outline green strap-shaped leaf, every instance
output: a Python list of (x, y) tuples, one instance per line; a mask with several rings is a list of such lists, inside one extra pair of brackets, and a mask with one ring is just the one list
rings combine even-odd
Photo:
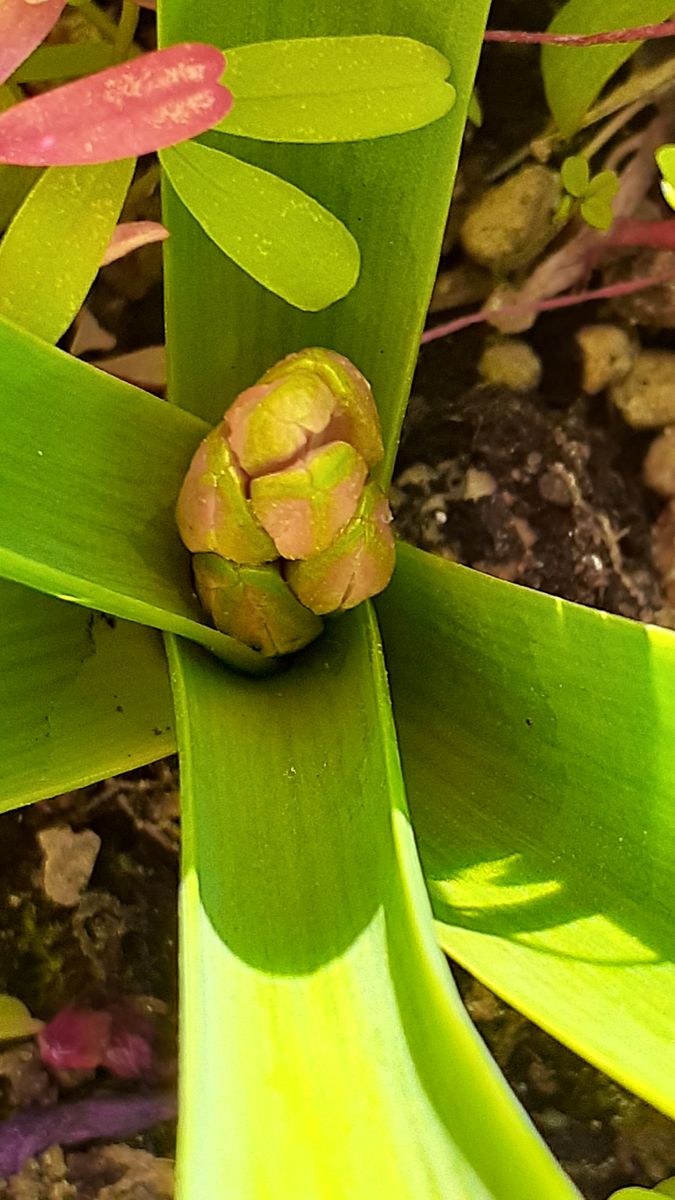
[(270, 141), (305, 143), (340, 142), (374, 138), (418, 129), (446, 114), (454, 102), (455, 90), (446, 81), (450, 69), (447, 59), (433, 48), (408, 38), (390, 38), (375, 35), (339, 38), (303, 38), (260, 43), (227, 50), (227, 83), (236, 101), (230, 116), (218, 126), (226, 133)]
[(63, 335), (81, 306), (96, 274), (120, 213), (134, 169), (134, 159), (93, 166), (51, 167), (42, 174), (16, 213), (0, 245), (0, 314), (45, 340), (55, 342)]
[(215, 424), (222, 412), (222, 391), (231, 399), (288, 351), (317, 344), (335, 348), (350, 357), (372, 382), (382, 417), (387, 449), (381, 477), (389, 479), (437, 262), (453, 179), (488, 7), (488, 0), (415, 1), (404, 5), (368, 4), (360, 0), (286, 0), (280, 5), (227, 4), (212, 0), (189, 6), (174, 0), (163, 0), (158, 13), (162, 44), (198, 37), (221, 46), (305, 36), (309, 28), (315, 35), (405, 34), (438, 48), (448, 58), (458, 99), (447, 117), (415, 133), (369, 143), (322, 146), (272, 145), (229, 138), (229, 151), (302, 187), (345, 222), (358, 240), (362, 262), (358, 284), (340, 304), (314, 315), (294, 310), (247, 277), (218, 251), (168, 188), (164, 219), (173, 234), (166, 244), (167, 330), (173, 400)]
[(53, 80), (62, 81), (103, 70), (113, 65), (115, 61), (115, 50), (111, 44), (101, 40), (39, 46), (13, 75), (13, 81), (19, 83)]
[[(587, 110), (610, 78), (642, 43), (633, 42), (586, 47), (544, 46), (542, 50), (542, 71), (547, 101), (560, 131), (569, 138), (579, 127)], [(588, 34), (633, 27), (667, 19), (673, 12), (672, 0), (610, 0), (567, 0), (549, 26), (550, 32)]]
[(378, 602), (409, 796), (442, 946), (487, 984), (578, 1052), (651, 1102), (675, 1114), (675, 923), (672, 900), (675, 890), (675, 635), (537, 594), (401, 546), (394, 581)]
[(189, 460), (206, 430), (202, 422), (188, 414), (48, 346), (0, 319), (0, 443), (2, 447), (2, 486), (0, 490), (0, 576), (95, 609), (194, 638), (233, 665), (242, 669), (269, 671), (271, 662), (208, 626), (193, 590), (189, 556), (179, 540), (174, 518), (175, 503)]
[(0, 812), (65, 791), (154, 760), (175, 749), (172, 709), (165, 658), (159, 634), (139, 625), (113, 619), (40, 594), (4, 580), (0, 582), (0, 680)]
[(342, 1200), (386, 1196), (390, 1200), (570, 1200), (577, 1194), (532, 1131), (468, 1021), (438, 950), (404, 799), (377, 631), (365, 608), (338, 623), (287, 672), (267, 682), (237, 677), (191, 645), (169, 639), (181, 758), (183, 831), (181, 967), (181, 1121), (178, 1163), (178, 1200), (289, 1200)]
[(298, 308), (311, 311), (326, 307), (350, 291), (359, 275), (359, 248), (346, 226), (309, 195), (276, 176), (215, 149), (193, 142), (187, 142), (160, 152), (161, 162), (176, 193), (216, 246), (259, 283)]

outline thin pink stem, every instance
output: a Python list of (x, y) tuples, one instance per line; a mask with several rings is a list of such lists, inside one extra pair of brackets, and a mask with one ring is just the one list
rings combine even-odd
[(487, 321), (493, 316), (502, 315), (518, 316), (536, 312), (552, 311), (596, 300), (609, 299), (632, 294), (662, 284), (675, 278), (675, 270), (662, 275), (618, 283), (595, 289), (569, 295), (559, 296), (537, 302), (525, 302), (497, 309), (483, 310), (469, 314), (425, 331), (421, 338), (421, 343), (425, 344), (462, 330), (475, 324)]
[(675, 21), (669, 21), (632, 28), (606, 31), (592, 34), (558, 34), (547, 32), (514, 31), (506, 30), (487, 30), (483, 39), (489, 42), (543, 45), (574, 46), (574, 47), (636, 42), (675, 36)]
[(675, 249), (675, 219), (643, 220), (630, 218), (616, 221), (610, 231), (606, 236), (605, 243), (613, 246), (666, 248), (671, 250)]

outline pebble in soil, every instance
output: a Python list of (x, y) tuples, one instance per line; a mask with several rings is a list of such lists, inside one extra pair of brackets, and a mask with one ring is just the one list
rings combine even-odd
[[(157, 1082), (170, 1087), (175, 1076), (176, 976), (176, 910), (178, 831), (178, 799), (175, 761), (168, 762), (0, 816), (0, 955), (0, 990), (21, 997), (35, 1015), (47, 1021), (67, 1003), (106, 1008), (133, 997), (156, 1029)], [(97, 1145), (88, 1151), (56, 1149), (29, 1161), (15, 1178), (0, 1184), (0, 1200), (170, 1200), (174, 1128), (169, 1121), (131, 1139), (131, 1146)], [(106, 1070), (47, 1070), (33, 1040), (0, 1049), (0, 1117), (34, 1105), (47, 1106), (111, 1089), (115, 1093), (131, 1090), (128, 1082), (115, 1081)], [(67, 848), (71, 852), (68, 886), (55, 886), (59, 858)]]
[(421, 357), (409, 417), (405, 427), (392, 501), (399, 535), (427, 549), (487, 572), (555, 595), (637, 619), (655, 620), (663, 602), (649, 552), (651, 524), (659, 505), (641, 482), (641, 464), (649, 439), (627, 429), (621, 417), (602, 399), (585, 397), (578, 387), (568, 408), (554, 407), (540, 391), (523, 395), (503, 387), (471, 385), (473, 379), (455, 371), (456, 344), (449, 349), (442, 344), (429, 346)]

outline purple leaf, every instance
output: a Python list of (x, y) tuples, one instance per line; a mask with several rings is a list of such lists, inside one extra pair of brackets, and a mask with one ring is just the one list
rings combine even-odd
[(44, 39), (56, 23), (65, 5), (66, 0), (1, 0), (0, 5), (0, 83), (4, 82)]
[(98, 1138), (113, 1140), (129, 1137), (161, 1121), (172, 1119), (177, 1112), (174, 1094), (165, 1092), (145, 1095), (108, 1095), (59, 1104), (48, 1108), (36, 1108), (28, 1109), (0, 1124), (0, 1178), (5, 1179), (17, 1173), (27, 1160), (40, 1154), (54, 1144), (72, 1145)]
[(201, 43), (187, 43), (150, 53), (24, 101), (0, 115), (0, 162), (23, 165), (81, 165), (107, 162), (141, 155), (193, 137), (222, 120), (233, 104), (231, 93), (218, 82), (225, 68), (225, 58), (218, 49)]

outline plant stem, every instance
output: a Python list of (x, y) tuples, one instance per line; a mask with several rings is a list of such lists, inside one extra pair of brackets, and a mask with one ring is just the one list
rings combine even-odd
[(527, 301), (514, 305), (509, 305), (499, 309), (484, 309), (453, 320), (425, 331), (421, 338), (421, 343), (425, 344), (462, 330), (473, 325), (489, 320), (491, 316), (501, 315), (518, 316), (533, 312), (552, 311), (596, 300), (608, 299), (628, 295), (671, 281), (675, 276), (675, 270), (658, 276), (626, 281), (570, 295), (559, 296), (540, 301)]
[(488, 42), (509, 43), (528, 45), (552, 45), (578, 47), (600, 45), (629, 43), (675, 36), (675, 20), (626, 29), (612, 30), (589, 34), (559, 34), (548, 32), (541, 32), (498, 30), (487, 30), (483, 39)]

